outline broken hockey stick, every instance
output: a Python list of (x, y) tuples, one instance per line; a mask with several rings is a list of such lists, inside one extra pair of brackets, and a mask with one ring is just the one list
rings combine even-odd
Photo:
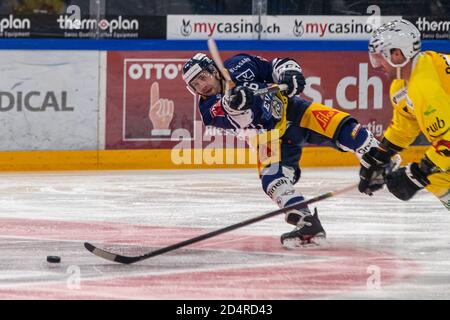
[(84, 243), (86, 249), (96, 255), (107, 260), (124, 264), (129, 264), (144, 260), (184, 247), (216, 236), (228, 232), (266, 219), (287, 212), (291, 210), (304, 208), (310, 204), (332, 197), (336, 196), (355, 189), (358, 185), (353, 185), (334, 191), (326, 193), (310, 199), (268, 213), (222, 228), (187, 240), (138, 256), (126, 256), (112, 253), (98, 248), (88, 242)]

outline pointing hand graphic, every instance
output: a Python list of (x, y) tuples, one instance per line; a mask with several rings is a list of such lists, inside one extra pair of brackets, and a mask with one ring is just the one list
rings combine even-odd
[(153, 126), (151, 133), (152, 135), (161, 136), (166, 136), (171, 134), (171, 131), (169, 127), (171, 122), (173, 118), (174, 108), (174, 103), (172, 100), (160, 98), (159, 82), (155, 82), (151, 85), (150, 94), (150, 101), (149, 118)]

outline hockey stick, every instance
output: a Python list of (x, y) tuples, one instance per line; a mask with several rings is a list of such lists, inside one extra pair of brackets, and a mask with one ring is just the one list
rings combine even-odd
[(311, 204), (352, 190), (358, 186), (356, 185), (353, 185), (334, 191), (326, 193), (310, 199), (258, 216), (208, 233), (153, 251), (139, 256), (125, 256), (109, 252), (98, 248), (88, 242), (84, 243), (86, 249), (96, 255), (107, 260), (124, 264), (129, 264), (144, 260), (193, 244), (239, 228), (255, 223), (280, 214), (285, 213), (291, 210), (303, 208)]
[[(212, 58), (226, 82), (225, 95), (229, 94), (229, 90), (233, 88), (235, 84), (232, 80), (230, 75), (227, 69), (226, 69), (220, 56), (220, 54), (214, 39), (210, 38), (208, 40), (208, 47)], [(259, 96), (274, 92), (283, 91), (287, 90), (288, 86), (285, 84), (273, 84), (268, 87), (256, 90), (254, 93), (255, 96)]]
[(220, 54), (214, 39), (210, 38), (209, 38), (207, 43), (212, 58), (226, 82), (225, 95), (228, 95), (230, 91), (235, 85), (231, 78), (231, 77), (227, 69), (226, 69), (220, 56)]
[(284, 84), (273, 84), (269, 86), (268, 87), (259, 89), (255, 91), (254, 90), (254, 95), (257, 96), (263, 95), (274, 92), (283, 91), (287, 90), (288, 89), (288, 85)]

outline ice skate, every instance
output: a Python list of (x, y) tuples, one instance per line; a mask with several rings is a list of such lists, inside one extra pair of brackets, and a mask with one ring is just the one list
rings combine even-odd
[(319, 220), (318, 215), (317, 209), (315, 209), (313, 215), (310, 214), (309, 210), (305, 211), (300, 211), (300, 210), (288, 214), (287, 219), (294, 217), (298, 219), (297, 225), (293, 231), (285, 233), (281, 235), (281, 242), (285, 248), (294, 248), (308, 246), (315, 246), (325, 242), (326, 237), (326, 233)]

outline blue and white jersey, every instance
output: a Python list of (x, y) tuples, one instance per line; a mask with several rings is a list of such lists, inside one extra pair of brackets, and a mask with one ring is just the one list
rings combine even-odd
[[(200, 99), (199, 105), (200, 111), (204, 124), (226, 129), (244, 129), (251, 128), (272, 130), (279, 119), (274, 118), (272, 114), (272, 105), (276, 98), (274, 94), (269, 94), (261, 96), (255, 96), (249, 117), (249, 124), (243, 128), (241, 124), (236, 122), (234, 118), (229, 116), (222, 104), (222, 93), (215, 96)], [(223, 64), (228, 70), (233, 81), (238, 86), (245, 86), (255, 90), (266, 87), (271, 84), (276, 82), (273, 77), (273, 66), (272, 62), (258, 56), (243, 54), (238, 54), (226, 60)]]

